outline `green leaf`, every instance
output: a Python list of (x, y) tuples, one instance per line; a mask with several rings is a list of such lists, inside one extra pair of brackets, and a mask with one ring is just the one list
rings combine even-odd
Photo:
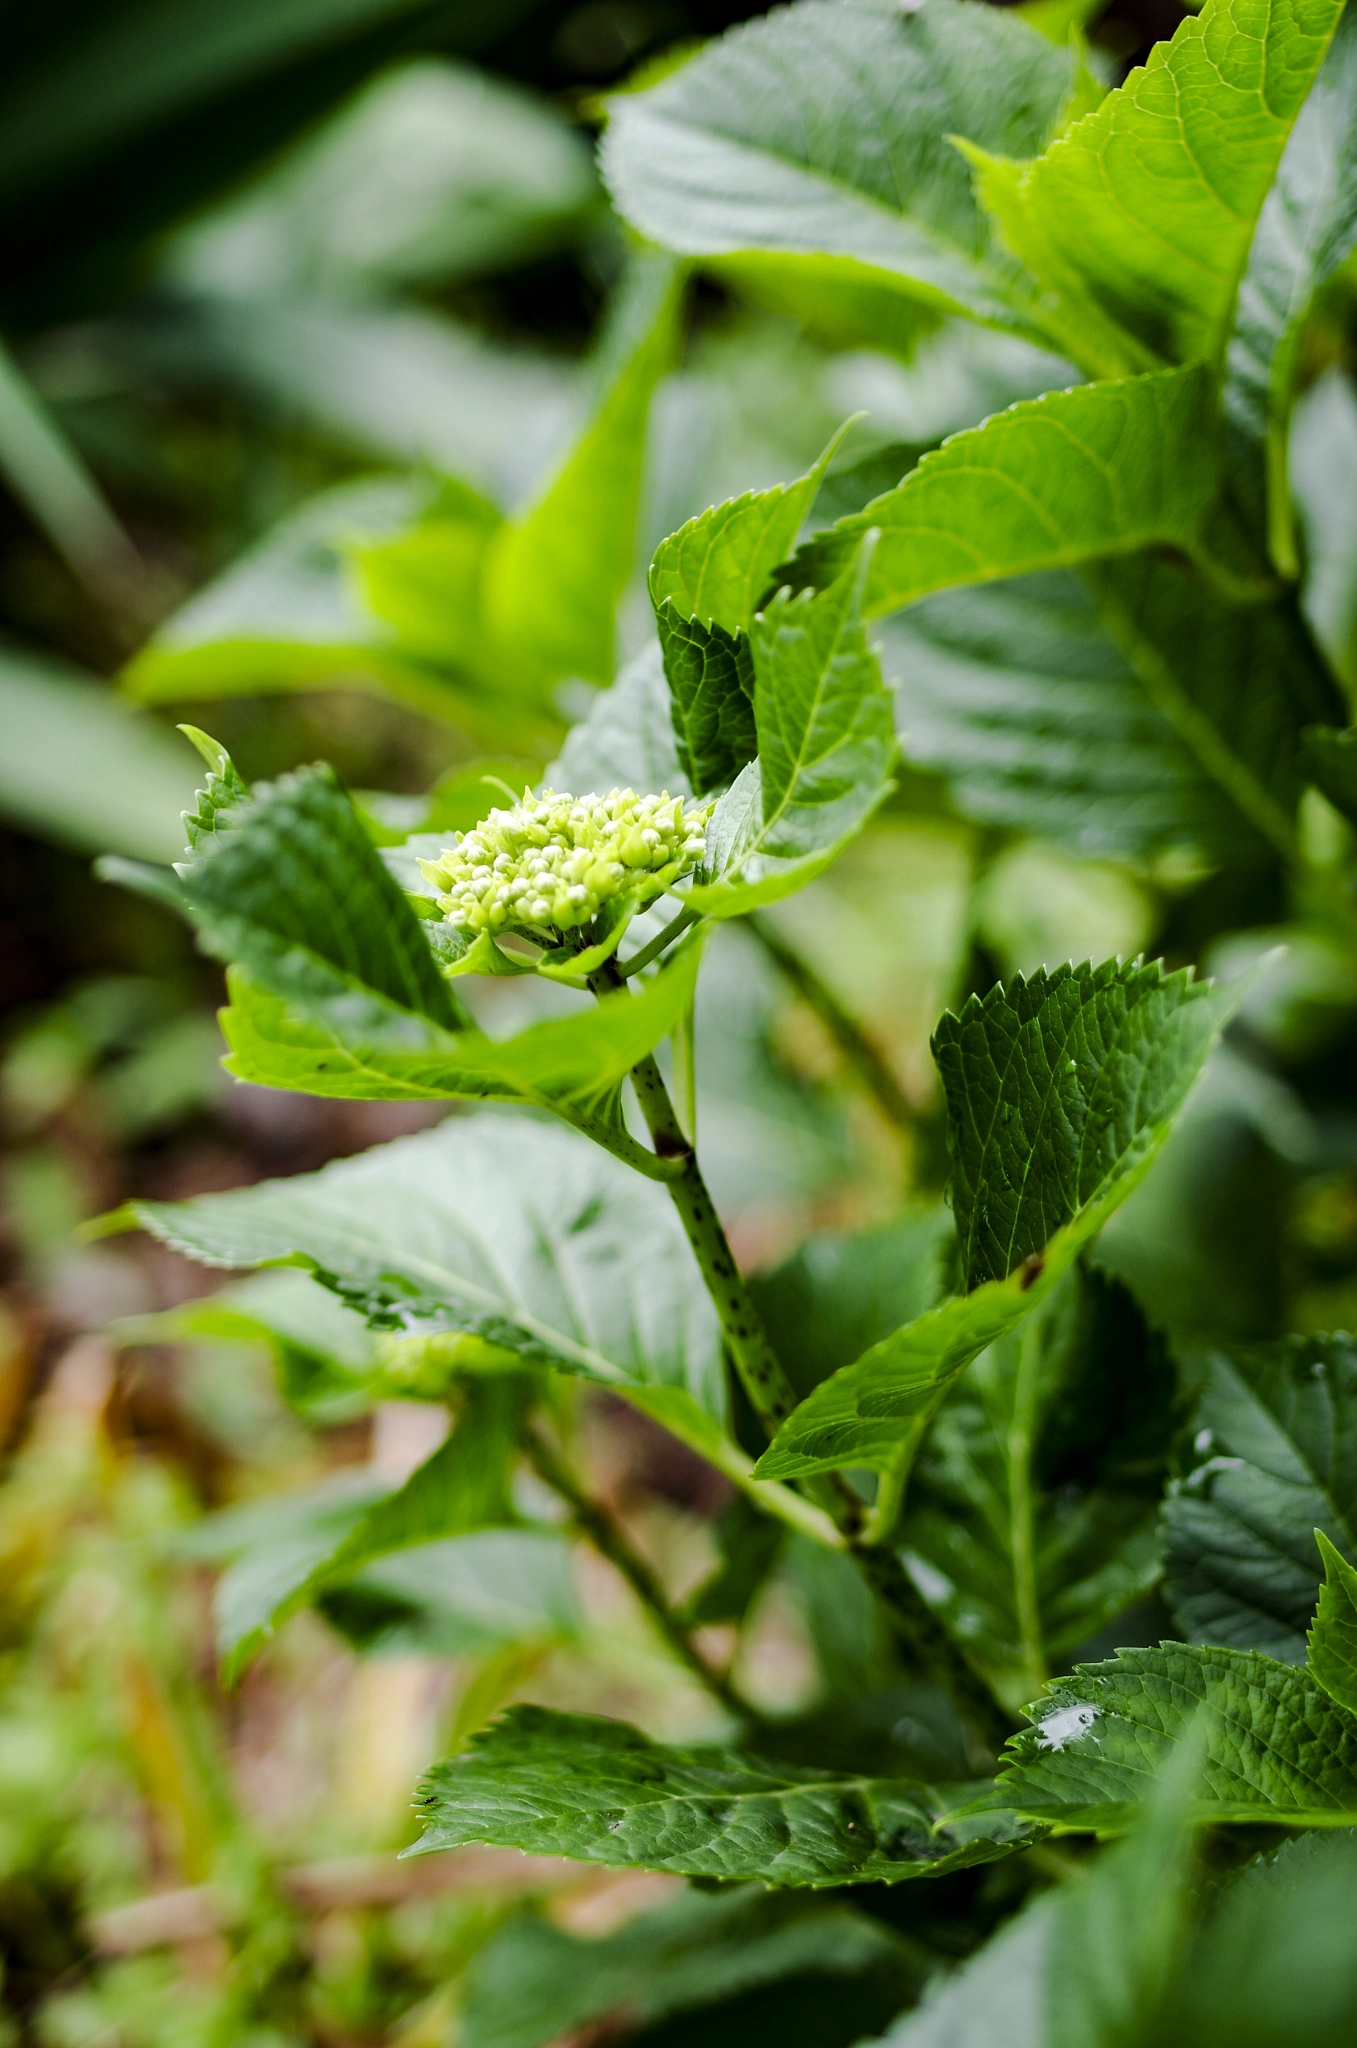
[(790, 551), (816, 497), (831, 458), (847, 429), (835, 436), (811, 470), (792, 484), (749, 493), (704, 511), (661, 542), (652, 561), (648, 579), (671, 697), (672, 717), (682, 772), (699, 794), (728, 785), (756, 755), (755, 672), (748, 631), (776, 569)]
[(650, 402), (656, 383), (669, 366), (674, 348), (683, 277), (681, 267), (652, 255), (637, 256), (604, 345), (599, 398), (585, 430), (529, 512), (502, 528), (491, 544), (485, 570), (484, 614), (494, 641), (529, 669), (551, 679), (569, 675), (605, 685), (614, 679), (615, 609), (633, 565)]
[(768, 1275), (755, 1275), (749, 1283), (775, 1350), (798, 1393), (804, 1396), (818, 1383), (892, 1331), (931, 1308), (944, 1290), (944, 1277), (954, 1239), (951, 1213), (944, 1204), (869, 1231), (821, 1233), (808, 1237), (791, 1257)]
[(1324, 1566), (1325, 1576), (1313, 1625), (1308, 1634), (1308, 1663), (1310, 1671), (1333, 1700), (1350, 1712), (1357, 1712), (1357, 1572), (1319, 1529), (1314, 1534)]
[(954, 1202), (963, 1267), (973, 1291), (950, 1298), (895, 1332), (827, 1380), (793, 1413), (757, 1466), (760, 1477), (783, 1479), (852, 1464), (890, 1471), (910, 1456), (948, 1383), (1039, 1303), (1153, 1164), (1234, 1000), (1157, 965), (1107, 963), (1040, 973), (969, 1001), (959, 1017), (945, 1016), (933, 1040), (948, 1104)]
[(572, 729), (557, 760), (547, 768), (542, 779), (546, 786), (576, 795), (603, 794), (612, 789), (630, 787), (638, 793), (666, 793), (688, 797), (695, 793), (680, 767), (671, 712), (670, 692), (658, 643), (652, 641), (623, 670), (616, 683), (597, 697), (586, 718)]
[(207, 952), (246, 967), (253, 982), (347, 1037), (412, 1049), (431, 1047), (434, 1032), (455, 1029), (460, 1016), (418, 921), (383, 864), (332, 769), (320, 764), (256, 787), (249, 800), (215, 812), (211, 831), (202, 834), (179, 872), (184, 909)]
[(935, 311), (956, 311), (1024, 333), (1032, 330), (1010, 297), (1013, 267), (993, 245), (950, 136), (965, 135), (986, 149), (1025, 158), (1042, 148), (1068, 86), (1067, 60), (1045, 40), (1003, 15), (939, 0), (909, 13), (881, 4), (811, 2), (728, 34), (647, 92), (614, 98), (601, 161), (618, 209), (642, 234), (686, 255), (734, 260), (733, 272), (776, 287), (782, 303), (809, 309), (824, 292), (869, 288), (880, 298), (895, 293)]
[(705, 916), (728, 917), (776, 900), (814, 879), (861, 828), (891, 789), (890, 773), (896, 752), (891, 702), (863, 625), (859, 606), (871, 559), (869, 543), (863, 545), (836, 583), (819, 593), (781, 591), (753, 623), (754, 709), (760, 751), (718, 805), (708, 829), (707, 861), (684, 899)]
[(1152, 358), (1219, 362), (1224, 351), (1237, 291), (1253, 232), (1291, 129), (1317, 73), (1342, 10), (1342, 0), (1208, 0), (1201, 13), (1181, 21), (1170, 43), (1156, 43), (1147, 62), (1028, 166), (1003, 166), (983, 187), (1009, 247), (1028, 264), (1055, 298), (1060, 343), (1076, 346), (1093, 313)]
[(648, 587), (657, 615), (668, 601), (679, 620), (721, 627), (728, 636), (747, 631), (769, 590), (774, 572), (788, 555), (819, 494), (830, 463), (848, 428), (836, 434), (812, 468), (792, 483), (748, 493), (703, 511), (660, 543), (649, 568)]
[(356, 297), (450, 283), (539, 257), (570, 238), (598, 197), (588, 149), (562, 110), (480, 70), (427, 56), (380, 74), (318, 132), (306, 136), (250, 185), (172, 236), (163, 267), (179, 291), (232, 295)]
[(96, 597), (106, 597), (125, 580), (139, 581), (144, 573), (137, 555), (77, 449), (67, 439), (0, 340), (0, 475), (62, 557)]
[(683, 617), (670, 597), (657, 607), (656, 617), (682, 776), (701, 794), (729, 785), (757, 753), (754, 707), (755, 680), (749, 638), (743, 630), (732, 634), (721, 625)]
[(482, 1657), (515, 1645), (535, 1647), (578, 1638), (581, 1624), (569, 1545), (558, 1532), (539, 1529), (492, 1528), (394, 1553), (367, 1566), (342, 1582), (322, 1588), (315, 1598), (321, 1613), (362, 1653), (445, 1657)]
[(1196, 1813), (1212, 1825), (1352, 1826), (1357, 1819), (1357, 1724), (1305, 1673), (1252, 1652), (1163, 1643), (1156, 1649), (1126, 1650), (1107, 1663), (1084, 1666), (1052, 1684), (1034, 1714), (1033, 1727), (1010, 1739), (994, 1790), (959, 1811), (967, 1817), (987, 1811), (1011, 1812), (1062, 1830), (1119, 1833), (1179, 1744), (1192, 1735), (1205, 1748)]
[(468, 1386), (461, 1418), (443, 1445), (398, 1488), (368, 1499), (360, 1486), (338, 1507), (332, 1485), (287, 1497), (284, 1540), (271, 1520), (222, 1579), (216, 1599), (217, 1641), (226, 1681), (233, 1684), (286, 1617), (314, 1599), (328, 1583), (343, 1581), (381, 1557), (494, 1525), (512, 1524), (519, 1519), (509, 1496), (508, 1483), (523, 1395), (515, 1381), (491, 1377)]
[(946, 1809), (930, 1789), (909, 1780), (882, 1781), (769, 1763), (743, 1752), (675, 1748), (657, 1744), (624, 1723), (524, 1706), (513, 1708), (461, 1753), (436, 1764), (421, 1785), (417, 1809), (427, 1831), (407, 1856), (484, 1841), (618, 1867), (641, 1867), (728, 1880), (750, 1878), (769, 1885), (815, 1887), (936, 1875), (1004, 1854), (1007, 1843), (962, 1840), (937, 1819)]
[(136, 714), (111, 691), (69, 669), (9, 650), (0, 655), (0, 726), (6, 735), (0, 753), (0, 811), (10, 823), (86, 853), (115, 852), (142, 859), (168, 861), (183, 849), (182, 813), (193, 801), (194, 775), (184, 751), (154, 719)]
[(1105, 964), (1037, 973), (968, 1000), (959, 1015), (944, 1014), (932, 1041), (947, 1104), (953, 1204), (967, 1287), (1005, 1278), (1040, 1253), (1056, 1232), (1091, 1207), (1128, 1193), (1166, 1137), (1220, 1027), (1228, 1002), (1211, 984), (1193, 982), (1189, 970), (1166, 975), (1160, 963)]
[(894, 1972), (897, 2000), (913, 1992), (917, 1968), (910, 1953), (886, 1927), (848, 1906), (828, 1905), (754, 1887), (723, 1895), (688, 1892), (601, 1938), (579, 1939), (536, 1917), (516, 1917), (479, 1951), (468, 1973), (462, 2024), (466, 2048), (531, 2048), (587, 2025), (605, 2025), (611, 2015), (624, 2012), (637, 2027), (650, 2027), (669, 2014), (709, 2006), (755, 1986), (810, 1974), (850, 1978), (875, 1966)]
[(1273, 559), (1281, 573), (1293, 576), (1298, 572), (1286, 464), (1288, 427), (1298, 379), (1301, 338), (1316, 293), (1337, 270), (1357, 239), (1357, 12), (1345, 9), (1313, 87), (1298, 116), (1258, 221), (1239, 291), (1227, 354), (1221, 402), (1236, 439), (1235, 464), (1254, 508), (1267, 525)]
[(262, 1343), (270, 1348), (284, 1398), (299, 1414), (322, 1426), (354, 1418), (370, 1407), (373, 1400), (403, 1390), (385, 1384), (375, 1341), (362, 1320), (304, 1273), (288, 1270), (264, 1272), (158, 1314), (121, 1318), (110, 1329), (115, 1340), (128, 1344), (176, 1342), (199, 1339)]
[[(502, 714), (478, 705), (474, 677), (430, 662), (428, 648), (434, 643), (444, 664), (455, 646), (469, 649), (473, 635), (455, 641), (456, 615), (450, 612), (441, 639), (433, 635), (406, 577), (396, 605), (388, 547), (405, 538), (418, 555), (428, 550), (416, 537), (428, 518), (446, 555), (448, 519), (439, 514), (443, 490), (432, 478), (384, 477), (341, 486), (310, 501), (166, 621), (127, 667), (121, 680), (135, 698), (152, 703), (266, 691), (342, 686), (385, 690), (431, 715), (464, 723), (492, 744), (504, 737)], [(412, 644), (404, 647), (396, 627), (369, 609), (362, 599), (368, 549), (383, 542), (369, 579), (374, 593), (416, 630)], [(470, 494), (455, 484), (451, 490), (460, 514), (452, 523), (473, 552), (484, 548), (484, 521), (461, 514)]]
[(1309, 727), (1303, 734), (1304, 763), (1317, 786), (1335, 807), (1350, 821), (1357, 819), (1357, 727), (1339, 731), (1329, 727)]
[(591, 1008), (533, 1025), (506, 1040), (496, 1041), (476, 1031), (426, 1033), (424, 1044), (403, 1045), (367, 1031), (359, 1020), (330, 1020), (264, 991), (239, 966), (228, 971), (229, 1007), (219, 1015), (231, 1051), (226, 1070), (257, 1084), (342, 1099), (415, 1100), (462, 1098), (527, 1103), (554, 1111), (645, 1171), (658, 1173), (653, 1156), (628, 1136), (620, 1118), (619, 1091), (630, 1070), (670, 1032), (691, 1004), (701, 945), (691, 940), (636, 996), (627, 991), (605, 997)]
[[(943, 776), (954, 807), (977, 823), (1021, 829), (1087, 856), (1143, 857), (1173, 847), (1190, 847), (1209, 860), (1256, 845), (1256, 835), (1144, 691), (1132, 665), (1099, 620), (1086, 587), (1074, 575), (1056, 572), (929, 596), (886, 625), (883, 665), (894, 686), (902, 755), (909, 766)], [(1227, 674), (1237, 705), (1249, 697), (1233, 661)], [(1208, 656), (1216, 642), (1205, 636), (1197, 652)]]
[(1076, 1267), (1039, 1311), (977, 1358), (940, 1409), (909, 1481), (907, 1511), (896, 1535), (934, 1605), (1004, 1697), (1016, 1706), (1075, 1648), (1091, 1638), (1159, 1578), (1157, 1515), (1171, 1441), (1180, 1423), (1175, 1373), (1164, 1344), (1150, 1335), (1127, 1290), (1103, 1277)]
[(582, 1138), (547, 1124), (482, 1112), (306, 1174), (179, 1203), (134, 1202), (121, 1217), (204, 1263), (234, 1268), (283, 1263), (302, 1266), (375, 1324), (405, 1338), (412, 1366), (441, 1364), (448, 1375), (481, 1362), (522, 1358), (601, 1381), (618, 1389), (680, 1390), (703, 1415), (724, 1418), (725, 1392), (716, 1321), (669, 1198)]
[(1205, 1382), (1197, 1414), (1199, 1464), (1165, 1501), (1162, 1516), (1169, 1597), (1181, 1627), (1191, 1640), (1259, 1650), (1291, 1664), (1304, 1662), (1306, 1630), (1321, 1588), (1321, 1562), (1314, 1545), (1317, 1527), (1349, 1562), (1357, 1560), (1357, 1346), (1344, 1336), (1322, 1336), (1187, 1354), (1185, 1365)]
[(1071, 566), (1152, 547), (1171, 547), (1190, 556), (1234, 594), (1258, 597), (1267, 586), (1219, 508), (1220, 439), (1213, 378), (1202, 365), (1087, 385), (1022, 401), (926, 455), (895, 489), (801, 546), (788, 569), (796, 581), (822, 586), (837, 575), (871, 528), (880, 531), (863, 602), (868, 616), (893, 610), (941, 588)]

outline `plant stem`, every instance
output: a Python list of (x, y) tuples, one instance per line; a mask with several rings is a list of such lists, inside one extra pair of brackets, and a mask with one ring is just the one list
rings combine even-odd
[(628, 1582), (671, 1650), (711, 1695), (732, 1715), (747, 1722), (761, 1718), (724, 1678), (705, 1661), (675, 1615), (654, 1572), (633, 1547), (606, 1507), (586, 1494), (568, 1465), (554, 1453), (536, 1431), (525, 1428), (521, 1440), (525, 1453), (540, 1477), (569, 1507), (576, 1527)]
[[(680, 1163), (680, 1170), (666, 1182), (719, 1317), (725, 1340), (753, 1406), (771, 1437), (793, 1411), (798, 1399), (769, 1342), (761, 1318), (738, 1267), (700, 1171), (693, 1146), (681, 1126), (653, 1055), (647, 1055), (631, 1072), (637, 1100), (659, 1158)], [(597, 997), (623, 986), (617, 968), (610, 961), (590, 977), (590, 987)]]
[[(771, 1438), (797, 1405), (797, 1397), (773, 1350), (756, 1307), (736, 1264), (697, 1164), (696, 1155), (677, 1118), (653, 1054), (631, 1070), (637, 1099), (659, 1157), (682, 1161), (682, 1171), (666, 1184), (682, 1219), (741, 1379)], [(893, 1630), (924, 1672), (941, 1685), (988, 1743), (998, 1748), (1014, 1728), (992, 1694), (929, 1609), (891, 1548), (863, 1539), (866, 1509), (840, 1472), (814, 1483), (816, 1494), (846, 1539), (849, 1551), (886, 1608)], [(589, 979), (591, 990), (599, 997), (621, 986), (616, 966), (610, 961)]]
[(747, 915), (745, 922), (782, 975), (822, 1021), (848, 1065), (888, 1119), (901, 1130), (911, 1130), (914, 1120), (912, 1109), (883, 1055), (831, 990), (800, 955), (759, 914)]
[(1041, 1356), (1041, 1317), (1030, 1317), (1020, 1344), (1013, 1405), (1006, 1445), (1010, 1509), (1010, 1542), (1015, 1605), (1028, 1683), (1038, 1691), (1048, 1678), (1036, 1578), (1034, 1512), (1031, 1473)]
[(660, 933), (628, 959), (619, 963), (618, 970), (622, 979), (627, 979), (649, 964), (686, 930), (699, 921), (697, 913), (685, 906)]

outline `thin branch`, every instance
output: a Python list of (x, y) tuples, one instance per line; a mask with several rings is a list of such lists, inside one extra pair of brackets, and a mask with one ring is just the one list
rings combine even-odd
[(881, 1052), (814, 969), (760, 916), (752, 913), (744, 921), (782, 975), (821, 1020), (848, 1065), (888, 1119), (904, 1132), (911, 1129), (915, 1120), (911, 1106)]
[(756, 1710), (737, 1693), (726, 1678), (708, 1664), (674, 1614), (659, 1580), (605, 1507), (585, 1493), (568, 1465), (554, 1453), (534, 1429), (523, 1431), (522, 1448), (540, 1477), (569, 1507), (576, 1527), (626, 1579), (670, 1648), (701, 1684), (731, 1715), (747, 1723), (761, 1719)]
[(618, 963), (618, 974), (624, 981), (647, 966), (684, 932), (700, 920), (697, 912), (685, 906), (659, 934), (626, 960)]

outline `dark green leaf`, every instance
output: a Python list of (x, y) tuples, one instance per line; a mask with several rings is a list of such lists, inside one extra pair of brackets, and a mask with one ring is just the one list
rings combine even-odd
[(1055, 1666), (1149, 1588), (1158, 1576), (1157, 1511), (1171, 1439), (1179, 1422), (1176, 1377), (1164, 1345), (1150, 1334), (1125, 1288), (1077, 1267), (1037, 1313), (979, 1357), (940, 1409), (909, 1481), (906, 1513), (898, 1534), (935, 1606), (1014, 1706), (1030, 1696)]
[(1163, 1524), (1169, 1595), (1180, 1624), (1192, 1640), (1251, 1649), (1294, 1664), (1304, 1662), (1306, 1630), (1321, 1588), (1321, 1564), (1313, 1533), (1318, 1528), (1350, 1562), (1357, 1558), (1357, 1347), (1345, 1336), (1302, 1338), (1188, 1355), (1188, 1366), (1205, 1383), (1197, 1416), (1199, 1465), (1163, 1504)]
[(897, 1331), (823, 1383), (790, 1417), (759, 1465), (760, 1476), (785, 1478), (851, 1464), (890, 1470), (910, 1454), (949, 1380), (1037, 1305), (1143, 1176), (1166, 1139), (1233, 1000), (1156, 966), (1061, 967), (970, 1000), (959, 1017), (945, 1016), (934, 1041), (948, 1101), (958, 1235), (972, 1292), (951, 1298)]
[(742, 631), (731, 634), (721, 625), (683, 617), (670, 597), (657, 607), (656, 617), (681, 769), (686, 782), (699, 794), (728, 785), (757, 753), (754, 706), (754, 666), (748, 635)]
[(736, 915), (790, 893), (818, 875), (859, 830), (887, 795), (896, 751), (891, 702), (861, 619), (860, 600), (870, 561), (870, 543), (861, 546), (838, 581), (821, 593), (782, 591), (754, 621), (751, 632), (758, 755), (721, 800), (709, 826), (707, 859), (686, 897), (694, 908), (713, 918)]
[(1338, 730), (1323, 726), (1313, 726), (1304, 732), (1304, 765), (1325, 796), (1349, 820), (1357, 819), (1357, 728)]
[(185, 909), (207, 951), (246, 967), (257, 984), (345, 1034), (412, 1050), (432, 1043), (426, 1022), (446, 1032), (462, 1021), (418, 922), (380, 860), (333, 771), (320, 764), (257, 787), (249, 801), (215, 812), (212, 832), (197, 839), (192, 858), (179, 869)]
[(934, 1825), (946, 1808), (928, 1788), (908, 1780), (877, 1781), (766, 1763), (754, 1756), (725, 1750), (672, 1748), (654, 1743), (624, 1723), (522, 1706), (512, 1709), (462, 1753), (438, 1763), (423, 1782), (417, 1807), (427, 1831), (410, 1855), (484, 1841), (619, 1867), (636, 1866), (725, 1879), (755, 1878), (766, 1884), (815, 1887), (858, 1882), (894, 1882), (990, 1860), (1022, 1837), (1021, 1828), (1001, 1842), (955, 1836), (946, 1824)]
[(811, 1972), (842, 1978), (884, 1963), (898, 1973), (897, 1997), (909, 1996), (916, 1976), (910, 1953), (885, 1927), (848, 1907), (827, 1906), (754, 1888), (719, 1897), (690, 1892), (601, 1939), (576, 1939), (536, 1917), (512, 1920), (477, 1956), (468, 1975), (463, 2020), (465, 2048), (536, 2048), (563, 2033), (624, 2013), (631, 2025), (648, 2026), (669, 2013), (704, 2007), (753, 1986)]

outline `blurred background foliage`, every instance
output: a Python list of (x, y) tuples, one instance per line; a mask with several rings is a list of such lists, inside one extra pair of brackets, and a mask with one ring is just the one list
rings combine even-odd
[[(592, 168), (602, 94), (669, 51), (763, 10), (673, 0), (68, 0), (26, 11), (8, 4), (0, 134), (0, 1071), (5, 1207), (0, 1256), (0, 2039), (51, 2048), (377, 2042), (531, 2048), (544, 2041), (769, 2037), (836, 2048), (875, 2031), (1012, 1905), (1003, 1871), (837, 1902), (720, 1895), (488, 1852), (397, 1865), (417, 1771), (513, 1695), (625, 1715), (671, 1737), (703, 1731), (708, 1706), (673, 1670), (610, 1568), (541, 1538), (466, 1539), (432, 1584), (391, 1571), (294, 1620), (234, 1694), (213, 1677), (209, 1567), (286, 1533), (285, 1497), (298, 1486), (392, 1484), (427, 1455), (447, 1415), (371, 1399), (372, 1336), (299, 1276), (264, 1276), (202, 1301), (202, 1274), (150, 1240), (83, 1246), (77, 1226), (131, 1194), (168, 1198), (308, 1169), (425, 1123), (436, 1110), (291, 1097), (226, 1083), (217, 1064), (219, 973), (159, 909), (93, 879), (92, 852), (173, 858), (196, 769), (173, 718), (209, 726), (253, 778), (324, 754), (360, 793), (376, 835), (464, 823), (468, 769), (536, 776), (648, 628), (641, 572), (656, 540), (704, 505), (800, 472), (848, 413), (868, 413), (825, 484), (824, 514), (862, 503), (898, 457), (1069, 375), (1052, 357), (981, 331), (911, 325), (868, 349), (848, 304), (788, 308), (765, 279), (678, 271), (628, 244)], [(949, 753), (948, 692), (982, 677), (998, 629), (980, 601), (910, 614), (913, 763), (890, 807), (831, 873), (763, 927), (717, 934), (698, 1003), (698, 1089), (709, 1178), (794, 1366), (804, 1262), (859, 1256), (907, 1210), (922, 1258), (944, 1169), (928, 1033), (944, 1005), (1041, 960), (1154, 950), (1235, 972), (1290, 933), (1154, 1180), (1107, 1232), (1105, 1256), (1165, 1327), (1255, 1334), (1350, 1325), (1357, 1314), (1357, 984), (1269, 866), (1220, 868), (1124, 842), (1039, 788), (1017, 816), (992, 761)], [(859, 1695), (885, 1720), (859, 1735), (958, 1773), (830, 1556), (758, 1552), (714, 1474), (617, 1405), (590, 1395), (571, 1418), (599, 1488), (703, 1621), (741, 1636), (745, 1687), (784, 1717)], [(1349, 263), (1314, 316), (1292, 456), (1309, 560), (1305, 599), (1338, 670), (1357, 685), (1356, 288)], [(1118, 0), (1101, 15), (1040, 0), (1056, 29), (1090, 18), (1095, 65), (1116, 77), (1179, 19), (1173, 0)], [(580, 497), (613, 507), (599, 602), (533, 607), (536, 578), (572, 592), (571, 534)], [(502, 1025), (558, 994), (516, 981), (487, 990)], [(866, 1076), (832, 1026), (835, 1001), (851, 1008), (876, 1061)], [(1080, 659), (1077, 619), (1054, 650), (1033, 624), (1030, 665)], [(1317, 860), (1343, 828), (1317, 797), (1304, 819)], [(918, 1515), (949, 1499), (944, 1437)], [(203, 1515), (228, 1506), (265, 1518), (228, 1536)]]

